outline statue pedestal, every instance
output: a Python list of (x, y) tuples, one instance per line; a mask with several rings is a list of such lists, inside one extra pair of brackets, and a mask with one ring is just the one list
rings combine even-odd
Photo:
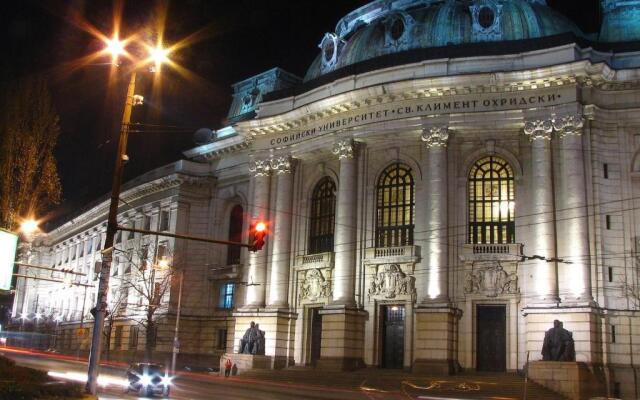
[(528, 376), (530, 380), (566, 397), (572, 400), (585, 400), (600, 396), (606, 396), (606, 388), (603, 374), (592, 366), (583, 362), (536, 361), (528, 363)]
[(274, 361), (273, 357), (261, 355), (241, 354), (225, 353), (220, 359), (220, 374), (223, 375), (225, 371), (225, 367), (224, 365), (227, 359), (231, 359), (233, 365), (232, 370), (232, 375), (239, 375), (246, 371), (254, 369), (274, 369)]

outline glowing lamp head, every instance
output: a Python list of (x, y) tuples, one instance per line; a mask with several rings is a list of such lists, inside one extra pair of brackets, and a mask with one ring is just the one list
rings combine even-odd
[(116, 37), (112, 38), (114, 39), (107, 39), (106, 42), (106, 46), (105, 51), (109, 53), (114, 58), (118, 57), (120, 55), (124, 54), (124, 43), (121, 41)]
[(152, 72), (158, 71), (161, 65), (168, 62), (170, 58), (168, 58), (170, 51), (160, 46), (149, 49), (149, 60), (155, 64), (152, 68)]
[(255, 231), (258, 232), (262, 232), (266, 231), (266, 224), (263, 222), (258, 222), (255, 227)]
[(38, 320), (42, 318), (42, 314), (40, 313), (35, 313), (35, 319)]

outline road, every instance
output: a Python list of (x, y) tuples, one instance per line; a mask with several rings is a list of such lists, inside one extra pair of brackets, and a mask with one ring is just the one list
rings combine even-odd
[[(358, 390), (353, 390), (288, 383), (260, 381), (242, 378), (242, 376), (226, 378), (215, 375), (197, 374), (189, 374), (185, 373), (175, 378), (171, 391), (170, 399), (224, 399), (253, 400), (257, 398), (266, 400), (277, 399), (320, 399), (369, 400), (381, 397)], [(87, 366), (85, 361), (75, 361), (63, 356), (37, 353), (21, 350), (0, 349), (0, 354), (14, 360), (20, 365), (47, 371), (59, 376), (63, 374), (73, 380), (85, 379)], [(118, 383), (123, 381), (125, 368), (121, 366), (101, 366), (101, 376), (109, 379), (110, 384), (100, 388), (99, 399), (135, 399), (139, 397), (125, 394), (123, 386)]]

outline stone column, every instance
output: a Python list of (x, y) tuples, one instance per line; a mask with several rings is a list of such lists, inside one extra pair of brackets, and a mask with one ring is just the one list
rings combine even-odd
[[(257, 308), (264, 307), (265, 301), (267, 251), (264, 249), (257, 252), (250, 252), (246, 278), (249, 284), (254, 283), (255, 285), (247, 285), (244, 308)], [(249, 166), (249, 170), (254, 174), (252, 178), (253, 188), (253, 205), (251, 209), (251, 216), (252, 220), (266, 220), (268, 217), (270, 185), (270, 168), (269, 159), (263, 160), (253, 160)]]
[(558, 215), (557, 228), (559, 240), (558, 245), (558, 257), (566, 261), (560, 265), (562, 275), (560, 294), (563, 301), (592, 301), (589, 242), (588, 233), (586, 189), (582, 136), (584, 121), (581, 115), (569, 115), (554, 119), (553, 125), (559, 136), (560, 172), (562, 190), (558, 202)]
[[(448, 222), (447, 201), (447, 144), (449, 137), (449, 131), (447, 126), (436, 126), (423, 130), (422, 139), (426, 144), (427, 148), (426, 159), (423, 168), (425, 178), (423, 184), (427, 186), (428, 193), (426, 199), (426, 247), (422, 253), (427, 265), (426, 278), (426, 293), (422, 292), (424, 296), (420, 302), (449, 303), (448, 288), (448, 231), (447, 226)], [(423, 276), (419, 276), (420, 280), (424, 280)], [(424, 291), (425, 287), (419, 286)]]
[(340, 167), (336, 215), (336, 222), (334, 240), (334, 251), (335, 255), (333, 296), (331, 304), (324, 307), (320, 312), (322, 323), (321, 356), (316, 366), (333, 370), (350, 370), (363, 367), (364, 345), (366, 312), (356, 308), (355, 293), (357, 206), (356, 198), (357, 188), (357, 167), (355, 155), (355, 144), (350, 138), (336, 143), (332, 152), (340, 159)]
[(355, 292), (357, 212), (356, 199), (357, 175), (357, 161), (355, 157), (355, 143), (350, 139), (336, 142), (333, 151), (340, 161), (339, 183), (336, 203), (336, 218), (334, 250), (335, 255), (333, 303), (348, 306), (355, 306)]
[(288, 296), (291, 242), (292, 222), (293, 175), (291, 158), (287, 156), (282, 156), (271, 159), (271, 168), (276, 174), (277, 183), (276, 186), (276, 202), (275, 206), (271, 237), (273, 241), (273, 250), (271, 264), (271, 270), (270, 289), (268, 306), (271, 308), (288, 308)]
[[(524, 132), (531, 142), (531, 164), (530, 201), (531, 207), (528, 213), (532, 216), (528, 219), (530, 230), (531, 243), (523, 248), (526, 256), (537, 256), (548, 259), (556, 257), (554, 222), (554, 187), (552, 167), (551, 137), (553, 130), (552, 119), (528, 121), (525, 124)], [(554, 303), (558, 301), (557, 271), (555, 262), (550, 262), (540, 259), (534, 259), (525, 261), (525, 276), (533, 276), (533, 285), (528, 286), (535, 290), (535, 295), (528, 298), (527, 303), (545, 302)]]

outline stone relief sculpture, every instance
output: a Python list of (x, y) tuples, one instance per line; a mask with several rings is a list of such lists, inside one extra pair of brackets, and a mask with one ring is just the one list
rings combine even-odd
[(259, 329), (259, 325), (252, 321), (249, 328), (247, 330), (240, 341), (239, 353), (244, 354), (261, 355), (265, 355), (265, 332)]
[(368, 292), (369, 300), (373, 296), (383, 296), (384, 298), (391, 299), (399, 295), (415, 295), (415, 288), (414, 277), (406, 274), (402, 271), (399, 264), (381, 265), (370, 280)]
[(469, 271), (466, 276), (464, 290), (466, 294), (483, 294), (489, 297), (496, 297), (503, 294), (517, 294), (519, 291), (516, 273), (507, 273), (499, 262), (488, 267), (480, 268), (474, 271)]
[(314, 301), (323, 298), (331, 297), (332, 293), (331, 282), (327, 279), (323, 275), (320, 269), (313, 269), (306, 271), (300, 281), (299, 301), (307, 300)]
[(573, 338), (571, 332), (563, 328), (563, 323), (558, 320), (554, 320), (554, 327), (548, 330), (545, 334), (542, 350), (543, 361), (575, 361), (575, 347)]

